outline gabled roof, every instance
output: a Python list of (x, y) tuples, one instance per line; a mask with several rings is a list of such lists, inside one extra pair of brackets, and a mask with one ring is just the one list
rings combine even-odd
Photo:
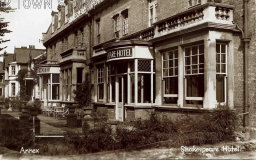
[(3, 60), (3, 64), (2, 68), (3, 70), (8, 67), (8, 64), (13, 61), (13, 58), (14, 54), (4, 54)]
[(22, 48), (15, 48), (14, 53), (14, 61), (16, 61), (18, 63), (28, 63), (29, 59), (30, 49), (31, 51), (31, 53), (32, 59), (40, 55), (41, 54), (42, 54), (47, 50), (43, 49), (38, 49)]

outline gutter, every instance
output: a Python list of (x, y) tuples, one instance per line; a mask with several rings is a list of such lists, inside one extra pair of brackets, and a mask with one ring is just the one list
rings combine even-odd
[(248, 97), (249, 93), (248, 95), (248, 50), (250, 39), (248, 36), (248, 1), (250, 0), (244, 0), (244, 35), (243, 40), (245, 48), (244, 49), (244, 60), (245, 66), (244, 70), (245, 74), (244, 76), (245, 76), (244, 86), (245, 90), (244, 97), (245, 98), (244, 103), (243, 116), (244, 114), (243, 121), (243, 132), (245, 132), (245, 128), (249, 125), (249, 112)]

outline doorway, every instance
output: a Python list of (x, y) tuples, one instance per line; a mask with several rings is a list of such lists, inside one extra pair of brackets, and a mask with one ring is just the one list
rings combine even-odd
[(117, 100), (116, 115), (116, 119), (119, 121), (125, 121), (126, 114), (125, 111), (124, 104), (127, 103), (127, 75), (123, 75), (121, 76), (117, 76), (117, 85), (116, 89), (117, 93), (116, 95)]

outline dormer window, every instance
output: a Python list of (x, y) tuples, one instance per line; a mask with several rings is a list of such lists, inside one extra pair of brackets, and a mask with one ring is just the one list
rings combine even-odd
[(188, 0), (188, 6), (189, 8), (195, 6), (200, 5), (201, 4), (201, 0)]

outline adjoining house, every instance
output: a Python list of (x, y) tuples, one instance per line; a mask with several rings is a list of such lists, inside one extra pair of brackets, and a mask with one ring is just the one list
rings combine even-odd
[[(6, 94), (5, 98), (11, 98), (19, 96), (20, 89), (20, 85), (18, 79), (17, 81), (18, 76), (18, 72), (23, 69), (28, 70), (30, 67), (29, 61), (38, 56), (42, 54), (44, 54), (45, 50), (43, 49), (35, 49), (35, 46), (31, 45), (30, 44), (29, 48), (25, 47), (17, 48), (14, 49), (14, 54), (7, 54), (5, 55), (3, 60), (5, 69), (5, 74), (6, 88), (5, 92)], [(26, 84), (26, 93), (32, 101), (34, 99), (33, 88), (33, 78), (26, 77), (27, 79), (25, 80)]]
[[(47, 49), (47, 59), (51, 65), (53, 60), (55, 66), (60, 68), (59, 72), (51, 70), (51, 66), (41, 69), (48, 74), (48, 78), (42, 78), (41, 88), (47, 85), (52, 86), (44, 89), (50, 94), (53, 87), (53, 75), (57, 79), (55, 85), (59, 85), (59, 97), (60, 102), (73, 102), (73, 96), (72, 91), (81, 80), (85, 72), (90, 73), (93, 90), (92, 94), (93, 106), (96, 110), (104, 108), (107, 112), (108, 117), (113, 120), (126, 121), (142, 118), (147, 118), (149, 112), (156, 112), (171, 117), (184, 113), (199, 114), (215, 108), (218, 104), (227, 105), (245, 116), (244, 125), (256, 127), (255, 116), (255, 61), (255, 33), (254, 26), (256, 22), (253, 18), (256, 6), (253, 1), (243, 0), (234, 1), (228, 0), (170, 0), (166, 1), (160, 0), (109, 0), (99, 1), (95, 4), (86, 9), (82, 8), (89, 5), (86, 1), (78, 0), (73, 2), (66, 1), (65, 6), (58, 6), (59, 12), (52, 12), (52, 22), (47, 32), (43, 34), (44, 38), (44, 44)], [(49, 97), (48, 102), (54, 98)]]

